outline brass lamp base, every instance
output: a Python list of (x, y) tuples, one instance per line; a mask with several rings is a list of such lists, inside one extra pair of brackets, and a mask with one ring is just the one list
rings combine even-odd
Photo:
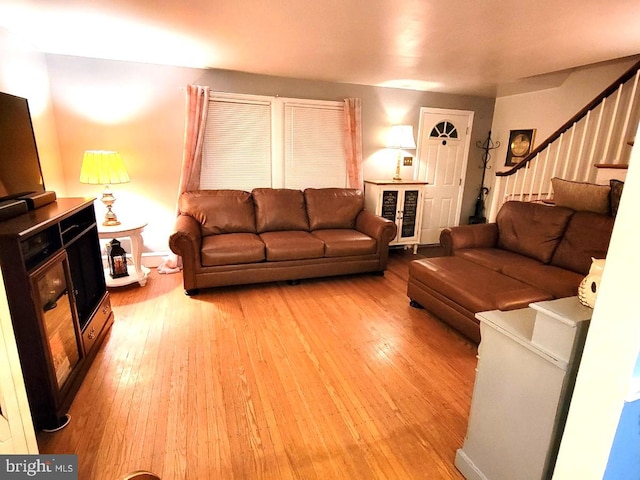
[(108, 185), (107, 185), (100, 200), (106, 205), (107, 210), (103, 224), (105, 226), (116, 226), (121, 224), (116, 215), (112, 210), (112, 206), (116, 199), (110, 190)]
[(392, 180), (395, 181), (402, 181), (402, 177), (401, 179), (400, 174), (402, 155), (402, 151), (398, 148), (397, 162), (395, 174)]
[(108, 210), (105, 216), (103, 223), (104, 226), (116, 226), (121, 224), (121, 223), (117, 218), (117, 217), (110, 207), (108, 207)]

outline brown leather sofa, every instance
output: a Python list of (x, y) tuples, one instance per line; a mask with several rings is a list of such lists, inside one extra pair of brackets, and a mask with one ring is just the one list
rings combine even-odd
[(446, 256), (410, 262), (407, 293), (413, 306), (422, 307), (476, 342), (480, 341), (479, 323), (474, 313), (495, 309), (508, 310), (527, 307), (529, 303), (577, 295), (579, 284), (589, 270), (592, 258), (605, 258), (614, 222), (614, 216), (587, 211), (577, 211), (564, 207), (524, 202), (506, 202), (500, 210), (494, 223), (459, 226), (443, 230), (439, 239)]
[(395, 237), (397, 228), (394, 223), (364, 210), (364, 199), (362, 191), (355, 189), (332, 188), (303, 190), (259, 188), (249, 192), (237, 190), (203, 190), (183, 193), (179, 200), (179, 213), (169, 243), (171, 250), (182, 257), (184, 290), (189, 295), (196, 294), (200, 288), (287, 280), (292, 281), (308, 278), (367, 272), (382, 273), (386, 268), (388, 257), (388, 244)]

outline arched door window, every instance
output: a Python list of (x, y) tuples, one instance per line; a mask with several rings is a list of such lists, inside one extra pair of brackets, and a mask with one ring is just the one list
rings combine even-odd
[(430, 138), (445, 138), (458, 139), (458, 133), (456, 127), (451, 123), (447, 121), (442, 121), (433, 127), (430, 133)]

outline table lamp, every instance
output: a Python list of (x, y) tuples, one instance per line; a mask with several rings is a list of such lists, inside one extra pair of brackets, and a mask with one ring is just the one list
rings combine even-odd
[(416, 147), (413, 132), (413, 126), (409, 125), (394, 125), (391, 129), (390, 137), (388, 147), (397, 149), (397, 162), (395, 176), (393, 177), (393, 181), (401, 181), (400, 172), (402, 157), (402, 149), (415, 149)]
[(93, 150), (84, 152), (80, 175), (80, 182), (83, 183), (97, 185), (106, 185), (101, 200), (107, 208), (103, 225), (108, 226), (120, 225), (120, 223), (112, 209), (115, 198), (109, 188), (111, 184), (125, 183), (130, 181), (129, 177), (119, 152), (98, 150)]

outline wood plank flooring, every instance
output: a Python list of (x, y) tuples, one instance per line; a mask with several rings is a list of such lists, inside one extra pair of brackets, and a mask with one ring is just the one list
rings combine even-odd
[(111, 290), (115, 322), (70, 409), (71, 423), (60, 432), (37, 434), (41, 453), (76, 453), (79, 457), (79, 479), (113, 480), (133, 470), (148, 470), (168, 479), (463, 479), (453, 464), (455, 450), (463, 444), (476, 364), (476, 347), (421, 310), (410, 308), (406, 292), (408, 262), (416, 257), (408, 251), (393, 250), (384, 278), (367, 274), (304, 281), (296, 286), (280, 283), (212, 289), (190, 299), (183, 294), (180, 274), (160, 275), (153, 271), (145, 287), (132, 286)]

